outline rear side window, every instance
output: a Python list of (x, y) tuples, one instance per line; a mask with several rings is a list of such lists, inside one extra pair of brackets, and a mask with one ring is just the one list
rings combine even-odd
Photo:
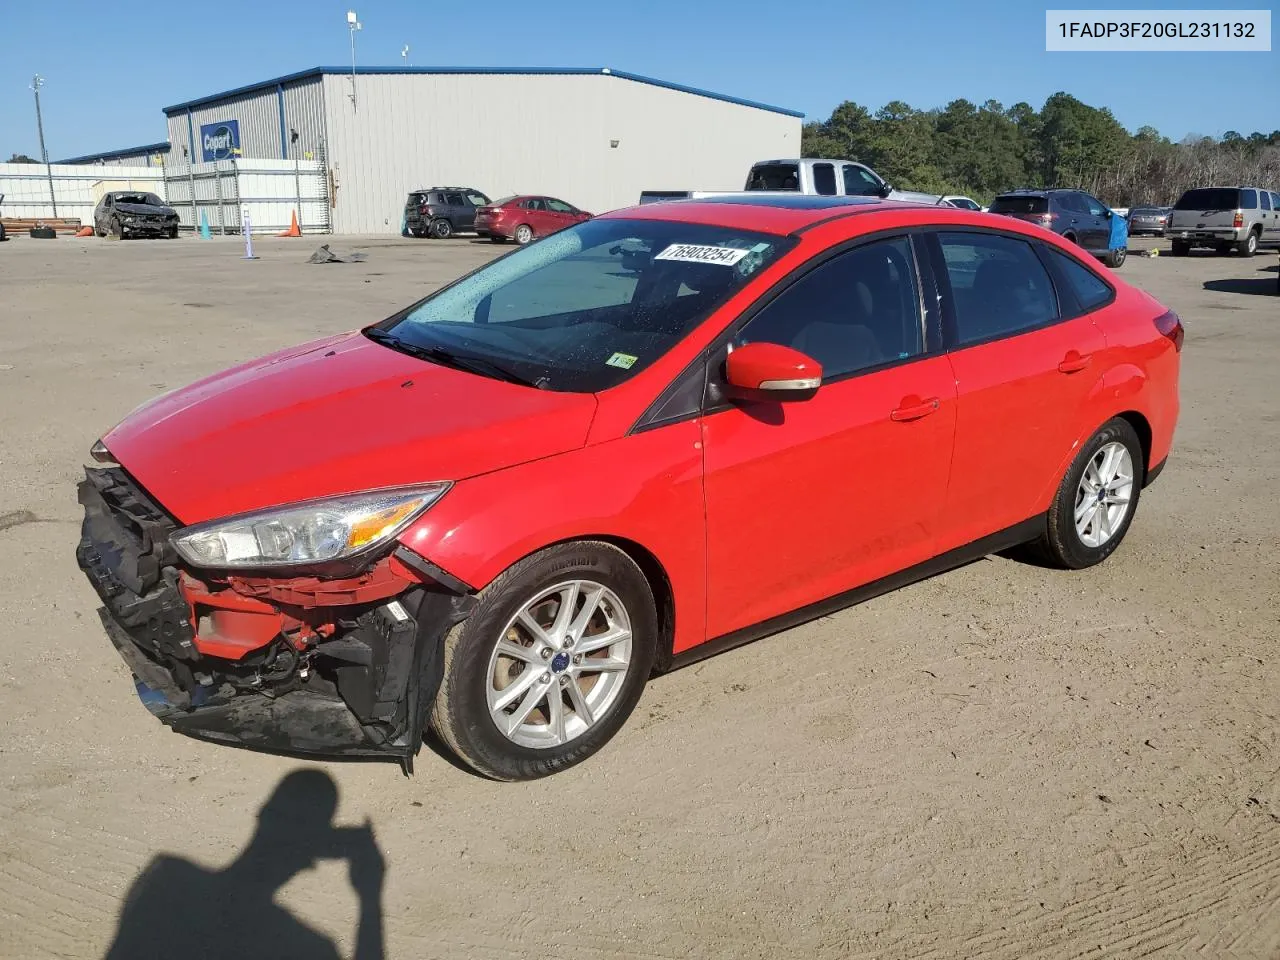
[(1088, 312), (1106, 303), (1112, 295), (1111, 288), (1092, 271), (1073, 258), (1056, 250), (1049, 249), (1048, 252), (1057, 269), (1065, 278), (1083, 312)]
[(734, 343), (767, 342), (791, 346), (821, 363), (825, 380), (918, 355), (924, 351), (919, 291), (909, 239), (902, 237), (872, 242), (834, 257), (798, 279), (744, 326)]
[(1272, 206), (1268, 192), (1262, 190), (1259, 195), (1261, 203), (1261, 208), (1264, 210), (1268, 210), (1272, 209)]
[(1239, 190), (1228, 188), (1197, 188), (1185, 192), (1175, 206), (1176, 210), (1218, 211), (1236, 209), (1239, 204)]
[(1016, 195), (997, 197), (989, 207), (989, 212), (994, 213), (1017, 214), (1040, 214), (1048, 212), (1048, 201), (1046, 197), (1040, 196), (1028, 196)]
[(833, 165), (828, 163), (814, 164), (812, 168), (815, 192), (820, 195), (836, 195), (836, 179)]
[(1240, 191), (1241, 194), (1240, 207), (1244, 209), (1256, 209), (1258, 205), (1257, 191), (1250, 189), (1245, 189)]
[(1059, 315), (1056, 299), (1048, 273), (1028, 242), (995, 234), (938, 233), (951, 289), (958, 345), (966, 346), (1020, 333), (1054, 322)]

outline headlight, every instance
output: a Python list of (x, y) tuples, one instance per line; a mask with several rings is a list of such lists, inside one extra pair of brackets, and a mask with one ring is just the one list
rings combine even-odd
[(131, 224), (135, 223), (135, 217), (126, 217), (124, 222), (127, 224)]
[(275, 567), (305, 565), (347, 558), (388, 541), (446, 492), (450, 484), (441, 482), (316, 500), (187, 527), (174, 533), (170, 539), (178, 553), (191, 565), (203, 567)]

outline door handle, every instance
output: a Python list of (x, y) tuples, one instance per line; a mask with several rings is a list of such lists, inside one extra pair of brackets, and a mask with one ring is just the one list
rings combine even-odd
[(1083, 370), (1091, 363), (1091, 354), (1081, 354), (1077, 351), (1070, 349), (1058, 365), (1058, 371), (1069, 374)]
[(891, 411), (891, 420), (898, 422), (907, 422), (917, 420), (936, 412), (939, 408), (940, 402), (937, 397), (921, 401), (918, 397), (912, 396), (903, 398), (899, 407)]

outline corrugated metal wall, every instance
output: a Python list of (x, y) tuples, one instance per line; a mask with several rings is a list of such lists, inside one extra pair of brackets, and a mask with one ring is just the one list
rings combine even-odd
[[(310, 79), (285, 85), (283, 89), (287, 138), (290, 127), (298, 132), (299, 138), (296, 146), (302, 157), (311, 152), (313, 159), (320, 160), (323, 154), (325, 133), (324, 88), (319, 76)], [(294, 159), (294, 150), (291, 144), (288, 149), (287, 159)]]
[(164, 155), (158, 151), (153, 153), (145, 152), (116, 156), (111, 158), (89, 161), (85, 163), (75, 165), (145, 167), (159, 167), (163, 165)]
[(202, 125), (237, 119), (239, 126), (242, 156), (248, 158), (281, 159), (281, 149), (279, 103), (276, 89), (269, 89), (220, 102), (215, 105), (204, 105), (193, 108), (190, 114), (191, 123), (189, 128), (187, 110), (183, 110), (168, 117), (169, 138), (172, 145), (171, 159), (183, 160), (183, 149), (189, 145), (189, 129), (195, 139), (194, 162), (202, 162), (200, 131)]
[(405, 195), (414, 188), (442, 185), (471, 186), (494, 197), (525, 192), (552, 194), (595, 213), (636, 203), (642, 189), (741, 189), (750, 164), (758, 159), (799, 154), (801, 119), (607, 75), (422, 75), (362, 74), (355, 77), (357, 101), (353, 108), (350, 76), (331, 73), (323, 77), (329, 160), (336, 182), (334, 230), (349, 233), (399, 233)]

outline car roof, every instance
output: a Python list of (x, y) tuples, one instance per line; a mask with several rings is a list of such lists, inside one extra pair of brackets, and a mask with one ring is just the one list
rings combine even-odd
[(902, 219), (891, 217), (893, 213), (930, 212), (938, 217), (941, 223), (980, 223), (1005, 229), (1004, 218), (951, 207), (861, 197), (819, 196), (795, 194), (773, 194), (745, 192), (701, 199), (664, 201), (615, 210), (601, 216), (606, 219), (654, 220), (718, 226), (786, 236), (803, 231), (824, 222), (867, 214), (878, 214), (877, 219)]

